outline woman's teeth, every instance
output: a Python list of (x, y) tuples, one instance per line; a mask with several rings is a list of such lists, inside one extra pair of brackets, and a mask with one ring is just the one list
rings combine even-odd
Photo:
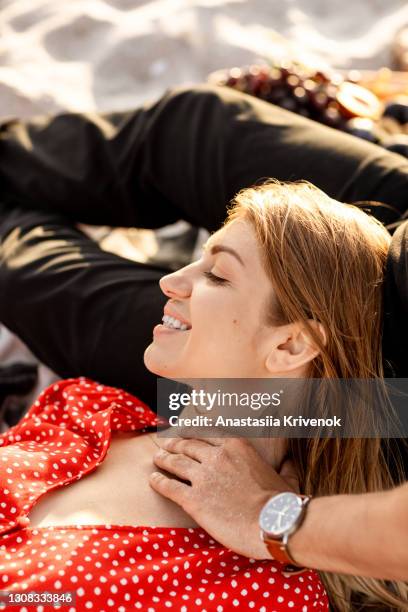
[(168, 315), (164, 315), (162, 319), (164, 326), (174, 329), (178, 329), (182, 331), (188, 330), (188, 326), (184, 323), (177, 319)]

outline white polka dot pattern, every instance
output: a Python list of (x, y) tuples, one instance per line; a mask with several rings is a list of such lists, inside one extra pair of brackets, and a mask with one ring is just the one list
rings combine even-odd
[[(72, 379), (58, 383), (45, 390), (21, 422), (0, 437), (0, 590), (76, 591), (76, 608), (61, 607), (68, 612), (141, 610), (151, 612), (173, 609), (182, 612), (193, 610), (224, 612), (235, 608), (268, 612), (275, 610), (328, 610), (327, 596), (317, 574), (311, 571), (298, 575), (284, 573), (279, 563), (249, 559), (236, 554), (217, 543), (203, 529), (107, 525), (30, 528), (27, 514), (40, 496), (51, 489), (69, 484), (95, 468), (104, 460), (112, 432), (141, 430), (158, 422), (157, 416), (138, 399), (120, 390), (107, 387), (85, 379)], [(41, 610), (41, 606), (26, 606), (19, 611)]]

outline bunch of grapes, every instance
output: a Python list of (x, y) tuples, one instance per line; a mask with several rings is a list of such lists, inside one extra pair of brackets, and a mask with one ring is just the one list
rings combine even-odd
[[(385, 109), (375, 94), (358, 84), (360, 76), (357, 71), (351, 71), (345, 76), (339, 73), (312, 69), (301, 64), (289, 61), (284, 61), (271, 65), (255, 65), (216, 72), (209, 76), (209, 80), (220, 85), (228, 86), (334, 128), (342, 130), (393, 150), (392, 143), (397, 132), (401, 144), (401, 134), (405, 131), (399, 120), (394, 116), (393, 110), (396, 103), (386, 105)], [(408, 156), (408, 141), (407, 148), (399, 147), (398, 152)], [(408, 128), (408, 100), (405, 100), (405, 114)], [(401, 104), (398, 103), (399, 115), (401, 115)]]
[(341, 74), (333, 72), (315, 71), (295, 63), (283, 61), (281, 63), (270, 66), (255, 65), (244, 68), (233, 68), (228, 71), (214, 74), (219, 84), (226, 85), (315, 120), (337, 128), (343, 127), (348, 119), (357, 116), (371, 117), (379, 113), (380, 104), (377, 98), (373, 94), (344, 78)]

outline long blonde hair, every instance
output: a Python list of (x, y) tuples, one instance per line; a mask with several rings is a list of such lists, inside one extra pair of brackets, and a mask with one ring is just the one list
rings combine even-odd
[[(381, 342), (382, 320), (382, 287), (386, 258), (391, 237), (381, 223), (355, 206), (337, 202), (308, 182), (284, 183), (271, 180), (261, 185), (240, 191), (228, 211), (227, 223), (244, 218), (252, 224), (262, 248), (265, 268), (272, 283), (275, 296), (269, 319), (275, 326), (302, 320), (321, 353), (310, 363), (309, 378), (326, 378), (383, 379)], [(289, 451), (299, 473), (303, 492), (314, 495), (326, 495), (384, 490), (394, 485), (385, 456), (388, 452), (386, 440), (361, 438), (316, 438), (289, 440)], [(407, 584), (321, 572), (335, 610), (345, 612), (367, 605), (376, 609), (407, 610), (408, 591)], [(320, 322), (326, 331), (326, 344), (314, 326), (307, 324), (310, 319)]]

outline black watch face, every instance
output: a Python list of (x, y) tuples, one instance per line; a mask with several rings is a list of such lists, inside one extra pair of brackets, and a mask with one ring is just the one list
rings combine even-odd
[(259, 523), (262, 530), (273, 536), (280, 536), (291, 530), (296, 523), (302, 511), (302, 500), (295, 493), (282, 493), (269, 500), (262, 510), (260, 516)]

